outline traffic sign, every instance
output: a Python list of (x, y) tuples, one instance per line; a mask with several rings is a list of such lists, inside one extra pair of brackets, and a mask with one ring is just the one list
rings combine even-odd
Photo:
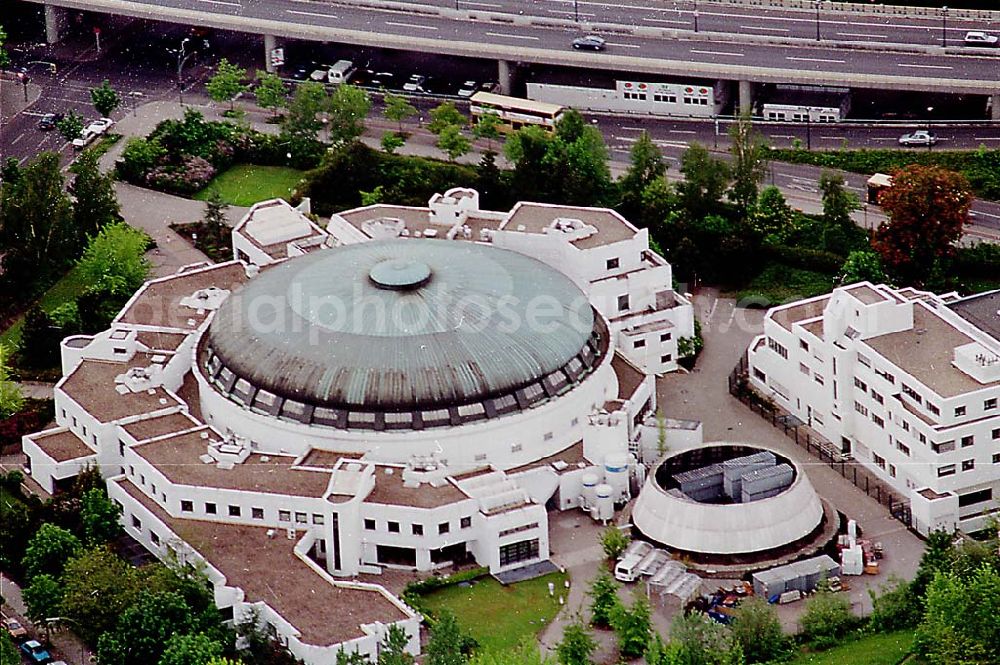
[(276, 47), (271, 50), (270, 55), (270, 61), (272, 66), (275, 67), (281, 66), (285, 63), (284, 53), (284, 49), (281, 47)]

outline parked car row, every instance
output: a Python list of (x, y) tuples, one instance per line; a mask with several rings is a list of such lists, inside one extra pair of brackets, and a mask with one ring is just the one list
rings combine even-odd
[(14, 617), (3, 617), (4, 628), (13, 640), (24, 657), (31, 663), (51, 665), (67, 665), (64, 660), (54, 661), (50, 652), (44, 645), (37, 640), (30, 638), (30, 634), (23, 624)]
[(413, 94), (453, 94), (463, 98), (469, 98), (476, 92), (481, 91), (494, 92), (497, 86), (495, 82), (482, 82), (474, 80), (466, 80), (458, 84), (426, 74), (415, 72), (407, 76), (400, 76), (393, 72), (378, 68), (370, 62), (360, 68), (349, 60), (339, 60), (332, 65), (322, 65), (317, 60), (290, 66), (284, 76), (291, 83), (310, 80), (326, 84), (337, 84), (347, 82), (358, 86), (376, 89), (398, 90)]
[(82, 150), (99, 137), (107, 132), (110, 127), (114, 125), (114, 121), (109, 118), (100, 118), (87, 125), (82, 131), (79, 137), (73, 139), (72, 144), (74, 150)]

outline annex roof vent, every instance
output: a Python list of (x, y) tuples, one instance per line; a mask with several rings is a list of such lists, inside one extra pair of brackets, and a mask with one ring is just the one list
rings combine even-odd
[(201, 312), (218, 309), (231, 292), (229, 290), (221, 289), (214, 287), (208, 287), (196, 291), (190, 296), (183, 298), (180, 302), (181, 305)]

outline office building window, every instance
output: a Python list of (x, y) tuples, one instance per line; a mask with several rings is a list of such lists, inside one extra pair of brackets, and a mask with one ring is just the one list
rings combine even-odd
[(624, 294), (617, 297), (617, 303), (618, 311), (625, 311), (629, 309), (629, 298), (628, 294)]
[(233, 517), (237, 517), (241, 516), (241, 507), (234, 505), (228, 505), (228, 512), (229, 516)]
[(141, 522), (138, 517), (137, 517), (133, 515), (131, 519), (132, 524), (133, 528), (140, 531), (142, 530), (142, 526)]
[(287, 510), (279, 510), (278, 517), (279, 521), (286, 522), (291, 522), (291, 511)]
[(393, 533), (400, 533), (400, 522), (390, 521), (387, 524), (388, 532)]
[(953, 475), (956, 473), (955, 466), (954, 464), (949, 464), (938, 467), (937, 472), (937, 477), (945, 477)]
[(180, 502), (181, 512), (193, 512), (193, 502), (189, 500), (183, 500)]
[(954, 408), (954, 416), (957, 417), (966, 416), (966, 406), (959, 406)]
[(962, 471), (969, 471), (975, 469), (975, 460), (973, 459), (962, 460)]
[(616, 258), (607, 259), (606, 264), (606, 269), (611, 270), (619, 268), (620, 262), (619, 258), (615, 257)]
[(671, 340), (672, 338), (672, 334), (668, 332), (666, 333), (662, 333), (660, 336), (660, 341), (662, 342), (666, 342)]
[(251, 507), (251, 518), (260, 520), (264, 519), (264, 509), (260, 507)]
[(647, 342), (643, 339), (639, 339), (641, 340), (635, 340), (633, 343), (633, 349), (637, 349), (645, 347), (646, 343)]
[(961, 437), (961, 447), (965, 448), (966, 447), (970, 447), (974, 445), (974, 437), (975, 436), (971, 435)]
[(667, 363), (671, 362), (672, 358), (672, 354), (665, 354), (661, 356), (661, 363)]
[(438, 531), (439, 535), (446, 534), (450, 532), (450, 522), (443, 522), (438, 525)]
[(370, 531), (376, 530), (376, 521), (373, 519), (364, 519), (364, 529)]
[(470, 528), (472, 524), (472, 520), (471, 516), (466, 516), (461, 518), (460, 523), (460, 528), (465, 529)]
[(205, 503), (205, 513), (213, 515), (217, 514), (217, 507), (215, 503)]
[(411, 529), (412, 535), (419, 536), (423, 535), (423, 524), (412, 524)]
[(540, 549), (538, 539), (530, 539), (501, 546), (499, 550), (499, 557), (501, 567), (522, 561), (538, 558)]
[(314, 525), (322, 525), (326, 522), (323, 514), (312, 514), (312, 521)]
[(992, 398), (984, 400), (984, 404), (983, 406), (984, 410), (991, 410), (997, 408), (998, 400), (997, 398)]

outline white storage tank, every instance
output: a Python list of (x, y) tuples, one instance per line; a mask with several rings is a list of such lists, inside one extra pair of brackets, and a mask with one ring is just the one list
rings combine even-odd
[(599, 521), (606, 522), (612, 519), (614, 511), (614, 495), (616, 491), (610, 484), (602, 483), (595, 488), (596, 497), (592, 516)]
[(582, 507), (586, 510), (593, 506), (596, 498), (596, 488), (600, 481), (598, 474), (589, 472), (582, 475), (581, 479), (582, 491), (581, 489)]
[(625, 502), (629, 497), (629, 455), (622, 453), (615, 453), (606, 455), (604, 464), (605, 472), (605, 483), (611, 486), (613, 491), (613, 500), (616, 502)]

